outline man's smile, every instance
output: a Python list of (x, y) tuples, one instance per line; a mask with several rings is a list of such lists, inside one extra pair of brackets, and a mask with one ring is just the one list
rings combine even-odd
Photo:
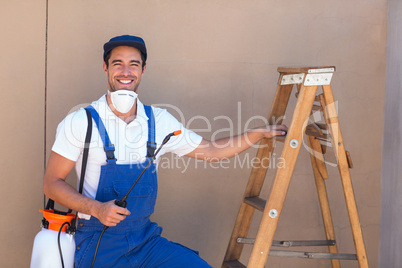
[(130, 84), (135, 80), (131, 79), (116, 79), (118, 83), (119, 82), (121, 84), (128, 85)]

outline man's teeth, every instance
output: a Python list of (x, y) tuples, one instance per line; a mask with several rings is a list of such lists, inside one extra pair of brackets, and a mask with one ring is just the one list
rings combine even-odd
[(132, 80), (120, 80), (118, 81), (124, 84), (128, 84), (131, 83)]

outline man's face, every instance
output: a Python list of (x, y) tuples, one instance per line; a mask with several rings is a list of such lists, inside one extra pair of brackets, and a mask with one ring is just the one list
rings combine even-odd
[(108, 78), (108, 87), (111, 93), (112, 92), (122, 89), (131, 90), (137, 92), (138, 87), (140, 83), (142, 76), (145, 70), (145, 65), (142, 69), (142, 63), (141, 54), (139, 50), (135, 48), (127, 46), (120, 46), (115, 48), (111, 51), (111, 55), (109, 61), (109, 67), (106, 66), (105, 61), (103, 64), (104, 71)]

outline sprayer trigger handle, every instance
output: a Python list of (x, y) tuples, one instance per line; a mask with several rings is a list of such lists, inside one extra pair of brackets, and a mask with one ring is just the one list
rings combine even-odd
[(115, 205), (119, 206), (120, 207), (126, 208), (127, 204), (127, 202), (125, 201), (119, 200), (115, 200)]

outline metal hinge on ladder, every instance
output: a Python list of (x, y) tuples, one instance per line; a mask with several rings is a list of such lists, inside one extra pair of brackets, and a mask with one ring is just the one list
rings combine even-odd
[(331, 82), (332, 77), (335, 70), (335, 68), (331, 67), (328, 68), (312, 69), (307, 70), (307, 74), (303, 73), (291, 74), (283, 75), (281, 81), (280, 85), (300, 84), (303, 83), (305, 87), (306, 86), (312, 86), (329, 85)]

